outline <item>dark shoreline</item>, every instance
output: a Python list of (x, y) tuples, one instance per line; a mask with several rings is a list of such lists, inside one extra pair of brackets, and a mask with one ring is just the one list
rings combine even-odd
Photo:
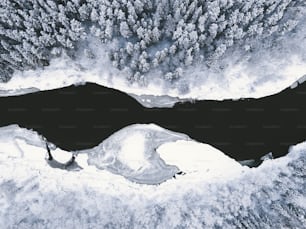
[(197, 141), (210, 144), (225, 153), (238, 160), (257, 158), (269, 152), (273, 152), (274, 157), (278, 157), (287, 154), (289, 146), (306, 140), (306, 82), (294, 89), (287, 89), (276, 95), (258, 99), (248, 99), (237, 101), (228, 100), (220, 102), (216, 101), (201, 101), (193, 103), (176, 104), (173, 108), (144, 108), (132, 98), (118, 91), (93, 84), (87, 84), (83, 86), (75, 86), (49, 91), (39, 92), (26, 95), (0, 98), (0, 126), (5, 126), (11, 124), (17, 124), (23, 127), (36, 130), (58, 146), (69, 151), (91, 148), (97, 145), (113, 133), (128, 125), (136, 123), (154, 123), (168, 129), (186, 134)]

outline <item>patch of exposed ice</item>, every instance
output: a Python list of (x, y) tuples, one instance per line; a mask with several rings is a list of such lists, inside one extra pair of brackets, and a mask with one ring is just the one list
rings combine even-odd
[(147, 108), (166, 108), (173, 107), (176, 103), (180, 102), (184, 102), (184, 100), (177, 98), (165, 95), (161, 96), (151, 95), (142, 95), (128, 94), (132, 97), (137, 101), (143, 106)]
[(89, 150), (89, 164), (97, 167), (101, 169), (106, 169), (116, 174), (122, 175), (130, 180), (138, 183), (151, 184), (158, 184), (172, 178), (181, 169), (174, 164), (169, 164), (160, 157), (156, 151), (162, 145), (168, 142), (175, 142), (178, 140), (190, 140), (188, 136), (167, 130), (152, 124), (146, 125), (135, 124), (124, 128), (112, 135), (95, 148)]

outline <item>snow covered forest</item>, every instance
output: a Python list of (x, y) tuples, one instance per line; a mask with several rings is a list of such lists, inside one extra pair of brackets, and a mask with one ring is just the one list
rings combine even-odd
[(96, 58), (95, 48), (88, 44), (96, 42), (107, 47), (107, 57), (112, 63), (113, 67), (125, 72), (126, 78), (131, 82), (137, 82), (143, 84), (152, 72), (159, 72), (163, 79), (172, 82), (182, 77), (184, 69), (189, 66), (205, 66), (209, 68), (222, 69), (226, 63), (222, 63), (222, 58), (233, 51), (236, 47), (240, 47), (240, 54), (246, 58), (259, 47), (269, 49), (289, 33), (294, 34), (296, 27), (304, 16), (305, 6), (305, 0), (216, 0), (212, 1), (204, 0), (97, 0), (1, 0), (0, 5), (0, 81), (5, 82), (10, 80), (14, 71), (19, 70), (37, 69), (49, 65), (51, 59), (64, 55), (72, 59), (82, 56), (92, 59)]
[[(180, 101), (211, 100), (258, 98), (277, 93), (289, 86), (296, 86), (306, 81), (306, 0), (25, 0), (0, 0), (0, 97), (11, 96), (91, 82), (123, 91), (147, 107), (170, 107)], [(249, 168), (213, 147), (193, 140), (185, 134), (171, 131), (153, 124), (136, 124), (118, 130), (94, 148), (72, 152), (62, 150), (37, 132), (12, 125), (0, 128), (0, 228), (89, 228), (306, 228), (306, 141), (291, 146), (286, 156), (277, 159), (265, 158), (258, 168)], [(286, 107), (276, 106), (278, 112), (302, 112), (296, 107)], [(295, 130), (306, 133), (304, 118)], [(256, 115), (266, 115), (270, 110), (257, 107)], [(203, 124), (200, 131), (212, 131), (213, 126)], [(248, 123), (241, 120), (235, 128), (246, 128)], [(17, 109), (13, 105), (6, 110), (25, 111), (26, 107)], [(205, 110), (199, 113), (206, 122)], [(95, 112), (94, 106), (83, 110)], [(116, 107), (127, 112), (130, 107)], [(67, 165), (78, 165), (68, 171)], [(103, 107), (103, 101), (97, 100), (99, 106)], [(118, 122), (114, 117), (108, 122)], [(269, 128), (281, 128), (273, 124)], [(60, 113), (66, 111), (55, 107)]]

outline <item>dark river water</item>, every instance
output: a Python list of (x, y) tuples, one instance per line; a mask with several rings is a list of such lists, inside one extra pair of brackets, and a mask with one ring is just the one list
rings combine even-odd
[(196, 140), (212, 145), (225, 153), (238, 160), (257, 158), (269, 152), (273, 152), (274, 157), (278, 157), (287, 153), (289, 146), (306, 140), (306, 82), (294, 89), (288, 89), (276, 95), (256, 100), (248, 99), (237, 101), (204, 101), (192, 103), (177, 104), (174, 108), (166, 109), (156, 109), (144, 108), (133, 99), (125, 94), (118, 91), (106, 88), (93, 84), (87, 84), (83, 86), (72, 86), (66, 88), (29, 94), (21, 96), (0, 98), (0, 126), (5, 126), (11, 124), (18, 124), (23, 127), (36, 130), (58, 146), (67, 150), (77, 150), (90, 148), (97, 145), (113, 133), (128, 125), (136, 123), (154, 123), (171, 130), (184, 133)]

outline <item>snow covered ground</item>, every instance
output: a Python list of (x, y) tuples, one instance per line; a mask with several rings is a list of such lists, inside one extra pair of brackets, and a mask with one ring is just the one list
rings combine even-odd
[[(293, 146), (286, 157), (273, 160), (266, 160), (260, 167), (251, 169), (240, 164), (212, 147), (192, 140), (186, 135), (169, 131), (155, 125), (131, 125), (112, 135), (95, 148), (77, 152), (76, 161), (82, 169), (73, 171), (53, 168), (47, 164), (45, 142), (37, 133), (14, 125), (0, 128), (0, 228), (7, 228), (142, 228), (173, 228), (177, 227), (188, 228), (302, 228), (306, 223), (306, 178), (306, 142)], [(51, 145), (52, 153), (55, 159), (61, 162), (68, 161), (72, 153), (63, 151)], [(187, 174), (173, 177), (180, 170)], [(161, 183), (157, 185), (146, 185), (155, 183)]]
[(6, 83), (0, 83), (0, 96), (7, 96), (20, 95), (33, 92), (60, 88), (72, 85), (81, 85), (89, 82), (116, 89), (129, 94), (145, 107), (171, 107), (176, 103), (180, 101), (193, 100), (218, 100), (248, 98), (259, 98), (278, 93), (288, 87), (297, 85), (304, 82), (306, 78), (306, 66), (305, 57), (297, 56), (293, 56), (286, 59), (286, 64), (278, 65), (280, 64), (272, 65), (271, 62), (279, 63), (284, 61), (276, 58), (259, 59), (255, 60), (251, 63), (228, 63), (228, 67), (221, 72), (215, 72), (208, 69), (186, 69), (186, 73), (189, 77), (170, 86), (165, 82), (157, 77), (153, 76), (146, 86), (140, 85), (136, 83), (130, 84), (124, 77), (125, 73), (112, 68), (110, 63), (105, 60), (94, 63), (81, 59), (77, 62), (73, 62), (68, 58), (63, 57), (58, 59), (54, 59), (49, 66), (43, 69), (31, 70), (20, 72), (16, 71), (12, 79)]

